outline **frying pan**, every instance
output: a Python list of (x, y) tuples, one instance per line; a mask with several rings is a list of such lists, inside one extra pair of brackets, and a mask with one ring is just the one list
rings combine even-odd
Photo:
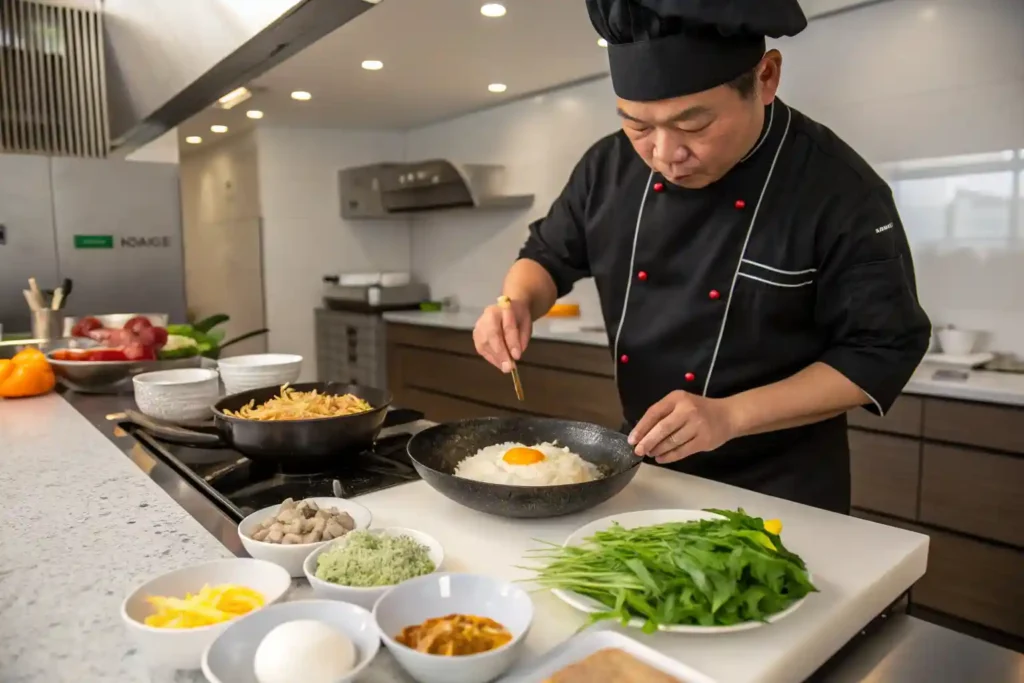
[(334, 395), (351, 394), (365, 400), (373, 406), (372, 410), (351, 415), (301, 420), (275, 421), (258, 421), (224, 415), (224, 409), (236, 411), (251, 401), (258, 405), (278, 395), (281, 388), (272, 386), (229, 395), (219, 400), (212, 408), (215, 433), (197, 431), (181, 427), (165, 428), (150, 421), (132, 420), (153, 432), (155, 436), (180, 444), (201, 446), (209, 448), (221, 445), (233, 448), (254, 461), (272, 462), (289, 471), (314, 471), (338, 466), (347, 453), (356, 452), (371, 446), (383, 425), (392, 399), (389, 393), (378, 389), (340, 382), (315, 382), (288, 385), (299, 392), (315, 391)]
[[(591, 508), (609, 499), (621, 491), (635, 475), (641, 462), (622, 434), (593, 424), (556, 419), (525, 417), (502, 417), (464, 420), (435, 426), (415, 434), (406, 447), (420, 477), (436, 490), (452, 500), (474, 510), (499, 516), (517, 518), (544, 518), (571, 514)], [(485, 447), (506, 442), (518, 442), (528, 446), (546, 442), (557, 443), (599, 467), (604, 476), (592, 482), (551, 486), (519, 486), (484, 483), (454, 476), (454, 471), (459, 462)]]

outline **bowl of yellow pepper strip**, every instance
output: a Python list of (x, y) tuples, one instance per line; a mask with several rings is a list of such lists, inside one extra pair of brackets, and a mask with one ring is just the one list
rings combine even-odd
[(122, 604), (121, 614), (130, 638), (151, 667), (181, 670), (200, 669), (203, 652), (231, 622), (277, 601), (284, 596), (291, 584), (290, 574), (278, 565), (266, 561), (237, 557), (183, 568), (152, 579), (133, 591)]

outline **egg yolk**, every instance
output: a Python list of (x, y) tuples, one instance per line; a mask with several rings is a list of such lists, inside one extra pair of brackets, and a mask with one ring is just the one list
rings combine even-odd
[(537, 449), (521, 447), (517, 447), (508, 450), (504, 455), (502, 459), (507, 463), (513, 465), (529, 465), (541, 462), (546, 459), (544, 454)]

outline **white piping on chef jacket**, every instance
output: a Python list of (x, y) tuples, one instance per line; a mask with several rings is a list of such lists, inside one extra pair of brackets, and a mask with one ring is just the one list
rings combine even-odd
[(634, 234), (628, 272), (627, 283), (623, 305), (613, 344), (613, 363), (615, 383), (618, 387), (618, 377), (619, 357), (618, 350), (620, 337), (627, 311), (630, 291), (632, 282), (639, 231), (646, 202), (655, 172), (651, 169), (638, 212)]
[(731, 284), (718, 336), (702, 392), (702, 396), (707, 396), (708, 390), (726, 326), (729, 311), (734, 292), (751, 234), (761, 205), (782, 148), (786, 140), (791, 121), (791, 111), (787, 106), (787, 119), (785, 127), (761, 190), (758, 200), (751, 218)]
[(793, 275), (809, 274), (817, 272), (817, 268), (810, 268), (796, 271), (784, 270), (763, 264), (744, 258), (742, 262), (780, 274)]

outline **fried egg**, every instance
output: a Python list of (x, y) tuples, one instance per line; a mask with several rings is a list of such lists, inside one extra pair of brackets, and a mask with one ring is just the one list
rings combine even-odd
[(508, 442), (485, 447), (460, 462), (455, 469), (455, 476), (487, 483), (524, 486), (547, 486), (589, 482), (598, 479), (601, 475), (597, 467), (566, 448), (552, 443), (543, 443), (530, 446), (519, 443)]

